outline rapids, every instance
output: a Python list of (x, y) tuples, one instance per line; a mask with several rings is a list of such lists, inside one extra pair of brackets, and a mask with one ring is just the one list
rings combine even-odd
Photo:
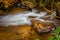
[[(39, 19), (39, 18), (44, 16), (48, 13), (44, 12), (37, 13), (32, 11), (33, 12), (29, 11), (24, 11), (26, 12), (23, 12), (15, 14), (10, 15), (0, 16), (0, 25), (8, 26), (11, 25), (16, 25), (27, 24), (31, 25), (30, 18), (27, 17), (31, 16), (38, 16), (34, 19)], [(42, 21), (44, 21), (43, 19)]]

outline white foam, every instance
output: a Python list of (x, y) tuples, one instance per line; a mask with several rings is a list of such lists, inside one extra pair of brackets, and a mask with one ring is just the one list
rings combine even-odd
[(37, 16), (36, 20), (38, 17), (38, 20), (41, 16), (42, 17), (46, 15), (46, 12), (42, 12), (38, 13), (26, 11), (24, 12), (11, 15), (1, 16), (0, 21), (0, 25), (2, 25), (6, 26), (7, 24), (7, 26), (12, 25), (18, 25), (25, 24), (29, 24), (30, 26), (31, 23), (29, 18), (27, 17), (30, 16)]

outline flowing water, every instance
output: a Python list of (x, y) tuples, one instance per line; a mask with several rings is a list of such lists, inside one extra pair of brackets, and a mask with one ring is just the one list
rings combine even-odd
[[(36, 11), (34, 10), (33, 11), (24, 11), (24, 12), (11, 13), (13, 14), (5, 15), (5, 16), (0, 16), (0, 25), (3, 25), (4, 27), (0, 29), (0, 31), (1, 31), (1, 29), (3, 30), (5, 29), (7, 32), (4, 31), (3, 32), (0, 32), (1, 35), (0, 36), (2, 36), (2, 37), (0, 37), (0, 39), (2, 39), (2, 40), (9, 40), (7, 39), (7, 36), (9, 39), (12, 39), (12, 40), (14, 39), (14, 40), (16, 40), (15, 37), (16, 36), (15, 33), (14, 34), (15, 30), (17, 30), (16, 32), (19, 32), (20, 33), (20, 32), (23, 32), (23, 35), (22, 35), (21, 38), (22, 36), (26, 36), (27, 34), (24, 33), (27, 33), (28, 30), (30, 29), (30, 27), (21, 27), (21, 26), (20, 27), (16, 25), (23, 25), (24, 26), (24, 24), (31, 25), (31, 21), (29, 21), (34, 19), (35, 20), (36, 19), (36, 20), (39, 20), (43, 22), (54, 22), (55, 23), (54, 21), (55, 20), (54, 17), (52, 15), (47, 15), (47, 12), (44, 11), (43, 12), (36, 13)], [(47, 40), (47, 39), (51, 34), (50, 33), (41, 34), (39, 35), (40, 36), (41, 40)], [(49, 21), (49, 20), (46, 21), (46, 20), (40, 18), (43, 18), (43, 17), (51, 17), (51, 19), (54, 19), (53, 21)], [(11, 28), (9, 27), (10, 25), (17, 26), (18, 28), (15, 27)], [(34, 16), (35, 18), (29, 18), (29, 16)], [(9, 30), (13, 30), (13, 32), (9, 31)], [(8, 28), (3, 28), (7, 26)], [(19, 39), (20, 35), (19, 36), (17, 36)], [(36, 32), (34, 32), (35, 34)], [(12, 37), (11, 35), (13, 35)], [(3, 38), (4, 37), (4, 39)], [(57, 23), (56, 23), (57, 24)], [(6, 29), (7, 29), (7, 30)], [(28, 30), (27, 30), (28, 29)], [(11, 32), (11, 33), (10, 33)], [(8, 34), (9, 33), (9, 34)], [(32, 33), (31, 33), (32, 34)], [(34, 35), (35, 36), (35, 35)], [(9, 37), (8, 36), (9, 36)], [(17, 40), (18, 40), (18, 39)]]
[[(2, 16), (0, 18), (0, 25), (7, 25), (5, 26), (12, 25), (18, 25), (23, 24), (27, 24), (31, 25), (30, 19), (29, 16), (35, 16), (37, 17), (33, 19), (40, 19), (38, 18), (43, 17), (48, 13), (44, 12), (37, 13), (35, 12), (26, 11), (24, 12), (18, 13), (10, 15)], [(42, 19), (42, 21), (43, 21), (43, 20)]]

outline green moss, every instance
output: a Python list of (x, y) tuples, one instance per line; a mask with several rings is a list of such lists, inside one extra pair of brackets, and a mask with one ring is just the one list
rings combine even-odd
[(48, 38), (48, 40), (60, 40), (60, 25), (52, 34), (53, 36)]
[(40, 40), (40, 38), (36, 38), (33, 40)]

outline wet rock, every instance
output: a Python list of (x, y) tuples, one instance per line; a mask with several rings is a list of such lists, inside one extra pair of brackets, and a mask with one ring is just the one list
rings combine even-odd
[(32, 24), (34, 29), (37, 30), (38, 33), (44, 33), (49, 32), (55, 30), (55, 26), (56, 27), (54, 23), (52, 22), (44, 22), (37, 20), (31, 20)]

